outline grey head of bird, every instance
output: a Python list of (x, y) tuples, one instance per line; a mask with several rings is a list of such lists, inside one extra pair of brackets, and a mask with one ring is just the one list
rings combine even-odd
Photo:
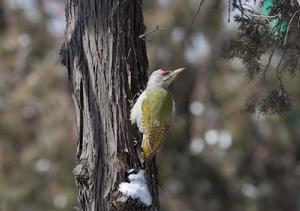
[(168, 87), (174, 80), (178, 75), (178, 74), (182, 72), (185, 68), (181, 68), (171, 71), (173, 70), (168, 70), (167, 68), (163, 67), (155, 71), (150, 75), (147, 85), (147, 87), (160, 86), (164, 88), (168, 88)]

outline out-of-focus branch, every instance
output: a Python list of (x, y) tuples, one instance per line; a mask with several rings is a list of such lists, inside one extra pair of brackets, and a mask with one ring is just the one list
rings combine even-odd
[(191, 30), (192, 28), (192, 27), (199, 13), (204, 2), (204, 0), (202, 0), (199, 5), (198, 8), (197, 12), (196, 13), (193, 18), (190, 28)]
[(159, 31), (163, 31), (164, 29), (164, 28), (157, 25), (158, 26), (154, 27), (156, 28), (150, 31), (146, 32), (138, 37), (140, 39), (146, 40), (147, 36), (151, 34)]

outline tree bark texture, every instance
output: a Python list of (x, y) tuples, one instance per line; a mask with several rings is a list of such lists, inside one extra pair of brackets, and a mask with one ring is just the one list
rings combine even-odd
[[(75, 107), (78, 139), (77, 146), (76, 166), (73, 171), (77, 188), (78, 208), (85, 211), (128, 210), (159, 210), (157, 187), (156, 167), (154, 161), (145, 163), (140, 147), (141, 137), (136, 128), (131, 126), (129, 119), (129, 114), (133, 98), (140, 90), (144, 89), (147, 77), (148, 62), (146, 52), (145, 42), (137, 37), (145, 32), (141, 4), (141, 0), (66, 0), (66, 18), (67, 22), (65, 40), (61, 50), (62, 62), (68, 69), (70, 86)], [(127, 170), (134, 168), (136, 172), (141, 168), (145, 168), (147, 183), (152, 196), (152, 205), (147, 207), (139, 201), (123, 196), (118, 190), (119, 183), (126, 181), (128, 175)]]

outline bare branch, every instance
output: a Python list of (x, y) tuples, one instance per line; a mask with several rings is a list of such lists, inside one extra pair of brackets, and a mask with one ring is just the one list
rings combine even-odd
[(286, 33), (284, 40), (284, 43), (283, 45), (284, 47), (287, 41), (289, 31), (290, 27), (291, 24), (295, 16), (299, 11), (300, 13), (300, 10), (299, 10), (295, 12), (289, 22)]
[(196, 18), (198, 15), (204, 2), (204, 0), (202, 0), (200, 3), (197, 11), (193, 18), (190, 28), (191, 30), (192, 28), (192, 27), (196, 19)]
[(150, 31), (146, 32), (138, 37), (140, 39), (146, 40), (147, 36), (151, 34), (159, 31), (163, 31), (164, 29), (164, 28), (157, 25), (158, 26), (154, 27), (156, 28)]

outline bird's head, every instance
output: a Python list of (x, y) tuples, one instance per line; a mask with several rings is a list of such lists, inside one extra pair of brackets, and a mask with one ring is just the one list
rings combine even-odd
[(167, 88), (171, 83), (178, 75), (181, 72), (186, 68), (181, 68), (171, 71), (173, 70), (169, 70), (165, 67), (163, 67), (155, 71), (150, 75), (149, 80), (147, 86), (161, 86), (165, 88)]

